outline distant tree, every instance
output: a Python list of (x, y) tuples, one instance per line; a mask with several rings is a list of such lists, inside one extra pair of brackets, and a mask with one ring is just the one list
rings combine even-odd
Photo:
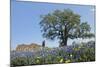
[(45, 47), (45, 39), (42, 43), (42, 47)]
[(41, 22), (40, 20), (40, 25), (42, 29), (43, 34), (43, 38), (44, 37), (48, 39), (54, 40), (55, 38), (59, 39), (60, 45), (61, 46), (67, 46), (67, 43), (68, 39), (83, 38), (92, 37), (95, 35), (91, 33), (90, 32), (91, 28), (89, 24), (86, 22), (81, 22), (80, 17), (80, 15), (75, 13), (71, 10), (70, 9), (66, 9), (62, 11), (60, 10), (55, 10), (54, 12), (50, 13), (49, 13), (46, 15), (41, 16), (42, 18)]

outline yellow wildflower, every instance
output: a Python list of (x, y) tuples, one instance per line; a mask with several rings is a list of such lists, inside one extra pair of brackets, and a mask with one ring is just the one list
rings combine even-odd
[(81, 47), (83, 46), (79, 46), (79, 50)]
[(67, 63), (72, 62), (70, 60), (66, 60), (65, 63)]
[(39, 63), (39, 60), (37, 58), (36, 62)]
[(74, 56), (72, 55), (71, 53), (70, 57)]
[(63, 61), (63, 59), (61, 59), (60, 62), (61, 64)]
[(36, 57), (39, 59), (41, 57)]

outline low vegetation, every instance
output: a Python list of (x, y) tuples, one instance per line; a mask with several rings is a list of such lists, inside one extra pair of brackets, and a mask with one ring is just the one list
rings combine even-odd
[[(49, 50), (44, 48), (37, 52), (33, 53), (32, 52), (30, 56), (29, 54), (27, 55), (22, 55), (22, 52), (20, 56), (15, 56), (17, 57), (13, 56), (10, 57), (12, 57), (11, 60), (11, 65), (12, 67), (19, 66), (34, 65), (50, 64), (67, 63), (82, 62), (96, 61), (95, 60), (95, 43), (94, 41), (90, 41), (86, 43), (73, 43), (72, 45), (65, 47), (52, 48), (50, 49)], [(16, 55), (16, 52), (15, 53)]]

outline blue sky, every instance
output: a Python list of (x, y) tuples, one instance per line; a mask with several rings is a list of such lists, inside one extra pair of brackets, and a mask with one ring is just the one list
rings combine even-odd
[[(41, 45), (42, 41), (46, 39), (42, 37), (42, 35), (39, 23), (41, 20), (40, 15), (44, 15), (50, 13), (48, 12), (52, 12), (57, 9), (61, 10), (69, 8), (80, 15), (81, 15), (81, 20), (82, 22), (87, 21), (90, 25), (92, 29), (91, 31), (94, 32), (95, 28), (94, 26), (95, 22), (94, 15), (94, 10), (95, 12), (94, 6), (91, 6), (87, 5), (89, 6), (83, 5), (85, 6), (80, 5), (76, 5), (64, 4), (59, 4), (47, 3), (31, 2), (21, 2), (12, 0), (11, 3), (11, 48), (14, 49), (15, 49), (18, 44), (23, 44), (23, 43), (25, 44), (36, 43)], [(58, 40), (53, 41), (47, 40), (46, 41), (46, 45), (50, 47), (56, 47), (60, 44), (58, 44)], [(71, 44), (72, 42), (72, 40), (70, 40), (69, 39), (68, 44)]]

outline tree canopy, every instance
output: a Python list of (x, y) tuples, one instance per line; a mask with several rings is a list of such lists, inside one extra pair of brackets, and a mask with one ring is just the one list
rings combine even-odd
[(55, 10), (54, 12), (50, 13), (47, 14), (42, 16), (42, 20), (40, 21), (40, 25), (43, 33), (43, 37), (47, 38), (48, 39), (54, 40), (55, 38), (58, 39), (59, 39), (60, 46), (67, 46), (67, 43), (68, 39), (83, 38), (89, 38), (94, 36), (95, 35), (90, 32), (91, 30), (91, 28), (89, 24), (87, 23), (89, 22), (81, 22), (81, 21), (80, 17), (82, 17), (78, 14), (69, 9), (65, 9), (63, 10)]

